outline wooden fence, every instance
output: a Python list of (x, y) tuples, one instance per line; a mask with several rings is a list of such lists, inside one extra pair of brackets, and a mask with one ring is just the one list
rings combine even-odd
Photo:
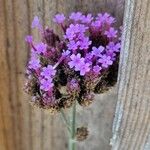
[(113, 150), (150, 150), (150, 0), (127, 0), (125, 5), (124, 24), (124, 30), (122, 40), (122, 48), (120, 62), (120, 67), (118, 83), (118, 99), (116, 111), (116, 116), (114, 122), (114, 137)]
[[(116, 17), (120, 24), (122, 23), (124, 4), (124, 0), (0, 0), (0, 150), (66, 150), (67, 144), (66, 137), (63, 125), (61, 124), (59, 116), (51, 116), (40, 110), (34, 109), (28, 104), (29, 97), (23, 92), (24, 76), (25, 67), (29, 53), (28, 48), (24, 41), (25, 34), (33, 33), (38, 38), (36, 31), (30, 31), (30, 24), (35, 14), (41, 17), (44, 25), (48, 25), (53, 28), (57, 29), (52, 22), (53, 15), (57, 12), (62, 12), (66, 14), (72, 11), (80, 11), (96, 13), (103, 11), (108, 11)], [(89, 108), (83, 112), (83, 116), (79, 114), (79, 121), (81, 120), (91, 128), (91, 135), (88, 140), (84, 143), (79, 144), (79, 150), (110, 150), (109, 141), (112, 136), (112, 149), (117, 150), (149, 150), (148, 134), (150, 134), (150, 65), (150, 4), (149, 0), (126, 0), (125, 10), (123, 42), (121, 55), (119, 76), (118, 83), (118, 90), (115, 88), (105, 94), (96, 96), (97, 101)], [(116, 109), (116, 113), (113, 126), (113, 133), (111, 130), (115, 111)], [(118, 101), (117, 98), (117, 90), (118, 92)]]

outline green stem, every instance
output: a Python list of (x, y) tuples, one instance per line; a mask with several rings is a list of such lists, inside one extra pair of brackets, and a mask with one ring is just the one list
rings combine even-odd
[(76, 130), (76, 102), (74, 102), (72, 109), (72, 110), (70, 118), (70, 125), (71, 131), (69, 137), (69, 150), (75, 150), (76, 148), (75, 138)]
[(65, 114), (63, 110), (62, 109), (60, 110), (62, 119), (64, 122), (69, 132), (71, 133), (70, 125)]

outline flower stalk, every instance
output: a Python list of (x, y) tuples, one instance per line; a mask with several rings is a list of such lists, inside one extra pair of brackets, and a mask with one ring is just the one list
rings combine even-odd
[(75, 138), (76, 132), (76, 101), (75, 101), (72, 108), (70, 118), (70, 122), (71, 132), (69, 134), (69, 147), (68, 145), (69, 149), (70, 150), (76, 150), (76, 142)]
[(69, 133), (71, 133), (70, 124), (68, 121), (66, 116), (63, 110), (60, 110), (61, 115), (62, 119), (64, 122), (67, 128)]

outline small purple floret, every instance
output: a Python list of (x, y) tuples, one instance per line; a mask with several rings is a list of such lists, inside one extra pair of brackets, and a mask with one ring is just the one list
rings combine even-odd
[(101, 57), (102, 56), (102, 52), (103, 52), (105, 48), (102, 46), (97, 47), (99, 48), (93, 47), (92, 48), (93, 51), (92, 52), (93, 55), (97, 57)]
[(117, 32), (119, 31), (115, 30), (112, 26), (108, 31), (105, 31), (105, 35), (109, 38), (116, 38), (117, 36)]
[(101, 62), (102, 67), (107, 68), (114, 63), (112, 62), (114, 61), (112, 61), (110, 56), (104, 55), (103, 54), (99, 60), (98, 60), (100, 64)]
[(40, 89), (44, 91), (50, 91), (54, 85), (52, 82), (52, 79), (41, 79), (40, 82)]
[(80, 63), (81, 65), (84, 61), (84, 58), (81, 58), (81, 54), (78, 53), (77, 55), (73, 54), (70, 56), (71, 60), (68, 64), (70, 68), (76, 67), (75, 68), (75, 70), (78, 71), (79, 69)]
[(81, 50), (84, 49), (88, 49), (92, 42), (93, 41), (90, 41), (88, 37), (86, 37), (82, 38), (79, 42), (79, 46)]
[(46, 51), (47, 45), (42, 42), (40, 43), (39, 43), (35, 46), (36, 50), (36, 53), (39, 54), (44, 54)]
[(64, 14), (59, 14), (55, 15), (55, 17), (53, 19), (53, 21), (59, 24), (61, 24), (65, 21), (65, 17)]
[(114, 42), (110, 42), (107, 46), (107, 49), (110, 50), (114, 51), (115, 52), (119, 52), (121, 47), (121, 44), (120, 43), (116, 43), (116, 45)]
[(91, 23), (91, 22), (93, 19), (92, 14), (87, 14), (85, 17), (83, 14), (82, 18), (81, 22), (82, 20), (82, 23), (87, 23), (87, 24)]
[(33, 41), (33, 36), (29, 35), (28, 34), (25, 38), (25, 41), (29, 43), (30, 45)]
[(38, 17), (39, 16), (35, 16), (32, 22), (31, 28), (32, 27), (33, 28), (38, 28), (40, 31), (42, 28), (42, 26)]
[(53, 69), (53, 66), (49, 65), (46, 67), (42, 68), (41, 76), (45, 77), (43, 78), (49, 79), (54, 76), (55, 76), (56, 72), (56, 71), (57, 70)]
[(79, 21), (83, 19), (83, 16), (81, 12), (75, 12), (71, 13), (71, 14), (69, 18), (75, 21)]
[(38, 58), (32, 57), (30, 61), (29, 62), (29, 66), (28, 64), (29, 69), (33, 69), (36, 70), (40, 68), (41, 67), (40, 60)]
[(87, 63), (82, 62), (82, 64), (81, 62), (78, 68), (79, 72), (80, 70), (80, 75), (83, 76), (88, 72), (90, 71), (90, 65), (91, 64)]
[(93, 71), (97, 74), (99, 74), (102, 69), (103, 68), (98, 65), (97, 65), (93, 67)]

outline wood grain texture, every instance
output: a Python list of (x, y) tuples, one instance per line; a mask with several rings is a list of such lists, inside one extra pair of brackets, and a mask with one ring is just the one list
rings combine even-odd
[[(107, 11), (116, 16), (119, 22), (119, 26), (122, 22), (124, 0), (108, 0), (110, 1), (102, 0), (47, 0), (0, 0), (0, 150), (66, 150), (67, 144), (65, 129), (59, 117), (60, 116), (52, 116), (38, 109), (34, 109), (29, 105), (28, 100), (31, 98), (23, 92), (24, 79), (25, 68), (29, 54), (29, 50), (24, 40), (25, 35), (32, 33), (38, 40), (39, 36), (36, 30), (31, 31), (30, 26), (34, 15), (38, 15), (41, 19), (44, 25), (48, 25), (55, 29), (58, 32), (60, 32), (56, 26), (52, 23), (52, 18), (55, 13), (60, 12), (67, 14), (73, 11), (80, 11), (96, 13), (103, 11)], [(116, 99), (116, 91), (115, 89), (107, 94), (96, 97), (97, 102), (83, 113), (84, 117), (79, 116), (79, 120), (83, 120), (87, 125), (90, 119), (90, 128), (96, 129), (91, 135), (88, 140), (88, 144), (83, 147), (83, 144), (79, 145), (79, 149), (84, 150), (84, 149), (91, 150), (99, 150), (100, 147), (103, 150), (110, 150), (109, 139), (111, 136), (111, 127)], [(103, 131), (102, 133), (98, 132), (95, 132), (96, 130)], [(92, 144), (89, 144), (91, 140)]]
[(122, 49), (120, 61), (119, 83), (118, 96), (118, 106), (115, 121), (113, 141), (113, 150), (145, 150), (145, 144), (148, 143), (148, 136), (150, 133), (150, 4), (149, 0), (127, 0), (125, 7), (124, 26)]

